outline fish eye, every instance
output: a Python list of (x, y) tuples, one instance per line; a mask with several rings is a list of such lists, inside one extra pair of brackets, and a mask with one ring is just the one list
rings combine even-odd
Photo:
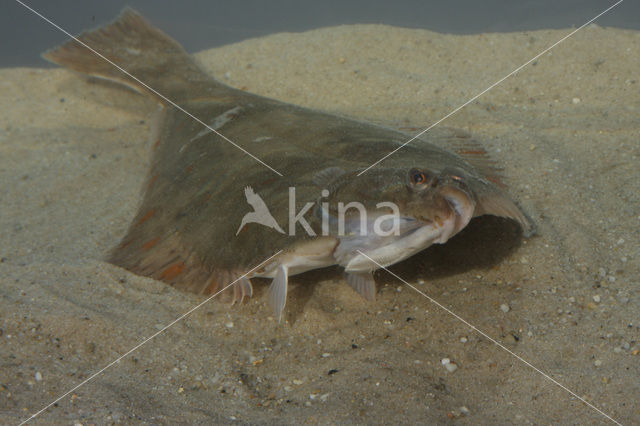
[(415, 185), (423, 185), (427, 183), (428, 179), (428, 175), (423, 171), (416, 169), (412, 169), (409, 173), (410, 182)]

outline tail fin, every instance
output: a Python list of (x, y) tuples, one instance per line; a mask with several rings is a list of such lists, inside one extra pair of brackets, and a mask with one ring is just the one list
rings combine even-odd
[[(150, 93), (157, 97), (160, 102), (167, 103), (163, 97), (176, 101), (208, 92), (214, 96), (217, 89), (230, 90), (206, 74), (177, 42), (144, 20), (136, 11), (127, 7), (114, 22), (94, 30), (83, 33), (77, 39), (72, 39), (59, 46), (42, 54), (45, 59), (79, 72), (121, 83), (143, 93)], [(203, 84), (207, 85), (208, 90), (203, 90)]]

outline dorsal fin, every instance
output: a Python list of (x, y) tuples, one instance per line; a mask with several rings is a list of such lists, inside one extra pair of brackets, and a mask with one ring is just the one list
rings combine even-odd
[(472, 139), (471, 134), (461, 131), (455, 131), (447, 141), (447, 147), (453, 152), (470, 164), (484, 177), (491, 182), (503, 188), (507, 187), (503, 182), (502, 170), (492, 158), (486, 149), (476, 140)]

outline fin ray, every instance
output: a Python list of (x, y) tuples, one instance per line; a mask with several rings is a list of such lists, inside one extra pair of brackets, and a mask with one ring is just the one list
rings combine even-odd
[(346, 276), (347, 283), (361, 296), (366, 300), (371, 301), (375, 301), (376, 288), (375, 281), (373, 277), (372, 273), (347, 273)]
[(285, 265), (280, 265), (277, 270), (276, 274), (269, 288), (269, 302), (279, 322), (281, 321), (282, 312), (283, 312), (286, 301), (288, 281), (288, 269)]
[(492, 158), (487, 150), (483, 147), (481, 143), (471, 137), (471, 135), (462, 131), (455, 131), (447, 140), (447, 148), (462, 158), (481, 174), (486, 179), (504, 189), (506, 186), (503, 182), (504, 178), (502, 174), (503, 168), (499, 167), (497, 162)]

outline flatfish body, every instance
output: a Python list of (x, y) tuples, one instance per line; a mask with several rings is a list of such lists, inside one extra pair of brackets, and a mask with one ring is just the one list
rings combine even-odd
[[(108, 260), (133, 272), (158, 279), (180, 289), (207, 295), (232, 283), (234, 301), (251, 294), (250, 277), (273, 277), (269, 300), (279, 316), (286, 300), (287, 276), (338, 263), (346, 269), (349, 283), (368, 300), (376, 293), (371, 271), (403, 259), (435, 243), (444, 243), (475, 216), (489, 214), (510, 218), (520, 223), (526, 235), (532, 231), (533, 223), (495, 182), (498, 177), (482, 149), (464, 133), (438, 131), (438, 137), (447, 139), (464, 157), (436, 147), (423, 138), (404, 147), (370, 170), (359, 173), (407, 140), (405, 133), (273, 100), (228, 87), (204, 73), (180, 45), (128, 8), (112, 23), (77, 37), (100, 54), (103, 58), (73, 40), (43, 54), (45, 58), (81, 73), (118, 82), (157, 99), (161, 106), (152, 138), (153, 158), (140, 207), (121, 243), (111, 251)], [(354, 229), (371, 229), (373, 219), (381, 217), (380, 202), (394, 203), (400, 216), (400, 232), (397, 236), (355, 235)], [(360, 202), (372, 219), (347, 214), (346, 225), (337, 230), (338, 203)], [(104, 59), (108, 59), (131, 74), (127, 75)], [(259, 264), (277, 253), (268, 263)]]

